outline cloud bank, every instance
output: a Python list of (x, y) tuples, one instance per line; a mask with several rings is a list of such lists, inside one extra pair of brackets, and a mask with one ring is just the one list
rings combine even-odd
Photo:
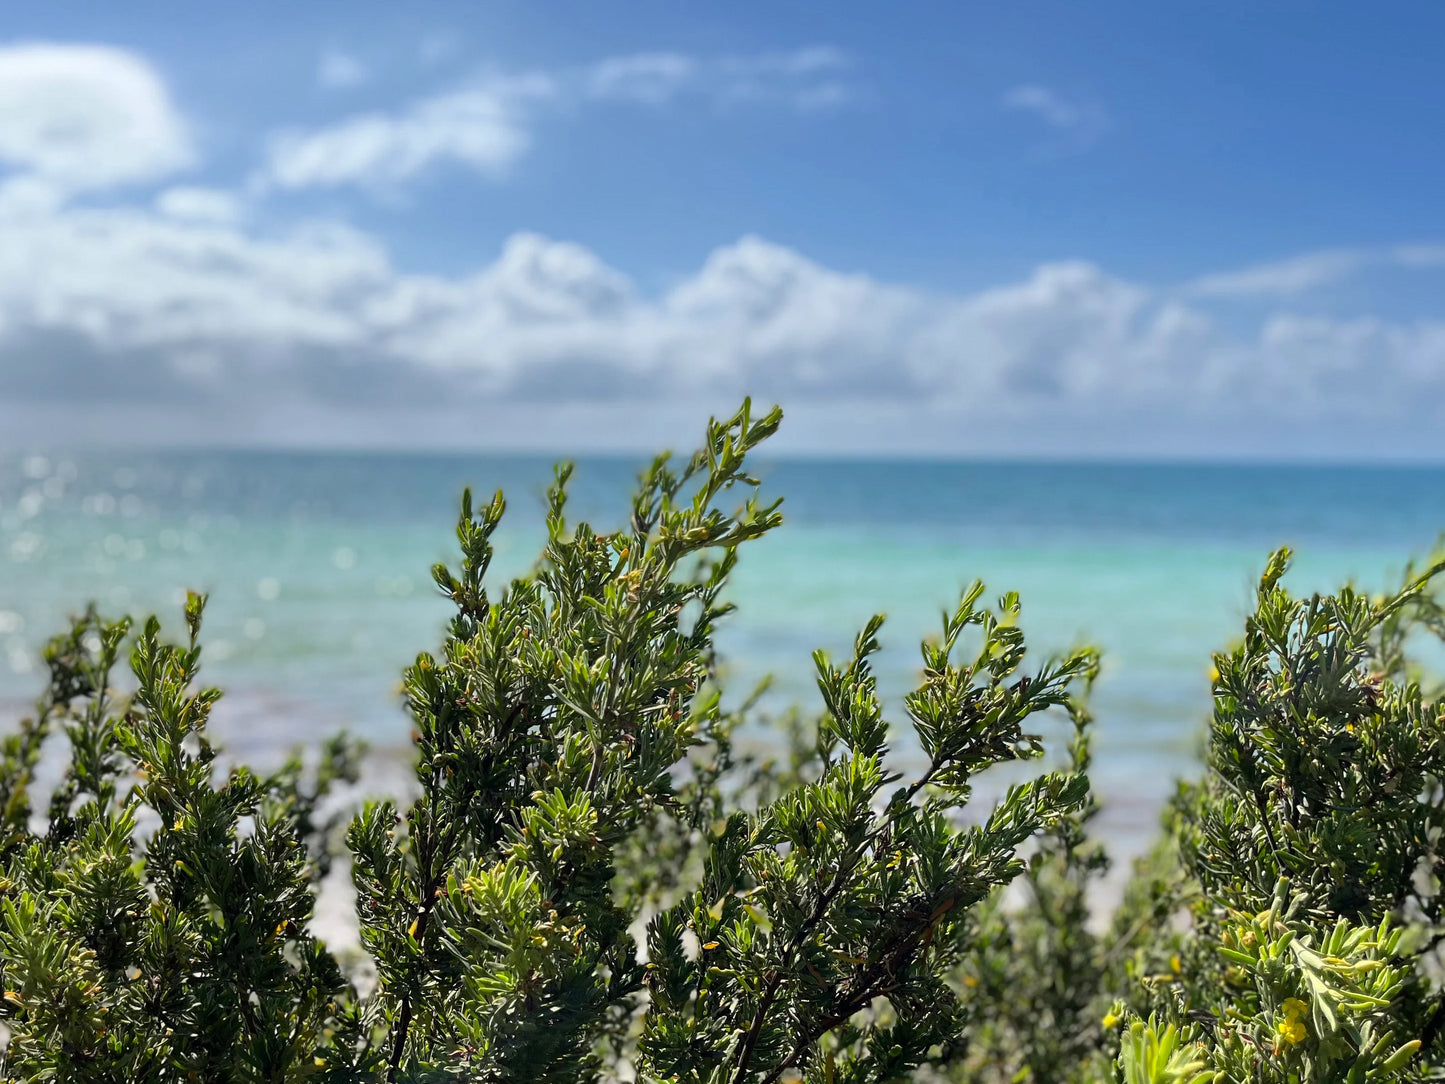
[[(1248, 334), (1237, 334), (1176, 292), (1128, 282), (1088, 263), (1045, 264), (1024, 280), (969, 294), (939, 294), (825, 267), (788, 248), (751, 236), (719, 248), (667, 292), (647, 296), (623, 273), (583, 247), (526, 233), (514, 235), (495, 259), (469, 275), (449, 277), (403, 272), (374, 238), (335, 223), (309, 223), (279, 234), (254, 233), (218, 215), (76, 208), (0, 221), (0, 398), (7, 402), (183, 403), (245, 440), (245, 427), (274, 406), (426, 413), (428, 406), (469, 404), (478, 413), (506, 403), (628, 408), (639, 402), (721, 403), (746, 393), (846, 414), (867, 405), (1010, 425), (1053, 416), (1105, 426), (1149, 419), (1251, 418), (1258, 424), (1390, 423), (1403, 410), (1437, 417), (1445, 403), (1445, 323), (1269, 314)], [(936, 432), (914, 436), (945, 449), (960, 433)]]

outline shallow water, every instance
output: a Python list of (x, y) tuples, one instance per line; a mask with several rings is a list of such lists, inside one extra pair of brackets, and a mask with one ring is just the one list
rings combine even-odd
[[(1208, 656), (1236, 634), (1268, 551), (1286, 542), (1301, 551), (1290, 581), (1297, 590), (1327, 589), (1349, 577), (1378, 588), (1397, 578), (1407, 557), (1427, 551), (1445, 522), (1445, 469), (1393, 468), (796, 461), (764, 466), (765, 489), (785, 497), (785, 527), (745, 549), (732, 592), (740, 609), (720, 634), (731, 688), (740, 692), (765, 672), (777, 676), (771, 703), (816, 705), (809, 655), (816, 646), (843, 653), (869, 613), (889, 613), (878, 669), (883, 690), (894, 702), (916, 677), (918, 638), (936, 629), (939, 613), (974, 576), (1023, 594), (1025, 630), (1041, 652), (1086, 639), (1105, 648), (1105, 669), (1094, 698), (1099, 724), (1095, 780), (1108, 807), (1101, 824), (1127, 854), (1143, 844), (1174, 777), (1192, 772), (1207, 702)], [(382, 747), (403, 746), (408, 726), (395, 694), (399, 671), (416, 651), (435, 646), (448, 608), (431, 590), (430, 565), (451, 558), (456, 498), (463, 484), (506, 490), (513, 504), (498, 541), (498, 577), (526, 568), (540, 540), (541, 499), (551, 468), (545, 459), (465, 455), (92, 452), (0, 455), (0, 719), (15, 719), (39, 689), (38, 644), (91, 597), (108, 613), (157, 611), (176, 628), (185, 587), (210, 591), (205, 654), (209, 678), (228, 688), (216, 724), (234, 753), (261, 758), (346, 725)], [(571, 512), (602, 527), (619, 524), (637, 462), (600, 458), (580, 463)]]

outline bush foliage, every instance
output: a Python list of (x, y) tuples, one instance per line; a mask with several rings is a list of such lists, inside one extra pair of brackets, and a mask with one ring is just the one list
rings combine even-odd
[[(403, 679), (415, 740), (415, 797), (346, 808), (362, 751), (341, 737), (269, 774), (221, 765), (206, 728), (218, 691), (200, 685), (202, 597), (189, 597), (181, 642), (88, 612), (44, 650), (50, 679), (35, 713), (0, 745), (0, 1002), (4, 1079), (34, 1081), (675, 1081), (702, 1084), (924, 1080), (995, 1082), (1418, 1081), (1445, 1077), (1445, 1004), (1437, 952), (1445, 937), (1445, 711), (1408, 655), (1416, 636), (1445, 630), (1427, 570), (1395, 594), (1292, 597), (1282, 585), (1288, 552), (1271, 557), (1240, 643), (1214, 659), (1213, 710), (1202, 778), (1177, 788), (1155, 850), (1140, 862), (1111, 917), (1095, 913), (1108, 858), (1089, 833), (1092, 649), (1030, 663), (1014, 594), (989, 607), (974, 583), (921, 648), (922, 678), (891, 725), (870, 668), (883, 618), (867, 623), (847, 660), (815, 655), (821, 715), (774, 720), (779, 751), (766, 759), (739, 750), (737, 728), (757, 720), (756, 701), (724, 706), (712, 640), (741, 549), (782, 522), (745, 462), (781, 421), (744, 406), (683, 463), (661, 456), (643, 474), (625, 528), (604, 533), (566, 518), (568, 468), (559, 468), (547, 502), (547, 542), (532, 572), (500, 587), (487, 576), (504, 500), (461, 501), (459, 567), (433, 570), (455, 613), (438, 652), (419, 655)], [(1067, 767), (1038, 773), (983, 810), (972, 794), (981, 772), (1043, 755), (1039, 724), (1051, 713), (1070, 724)], [(333, 864), (350, 871), (360, 951), (330, 949), (314, 928), (316, 892)], [(905, 776), (889, 748), (899, 732), (920, 767)], [(45, 764), (59, 760), (59, 779), (47, 792)]]

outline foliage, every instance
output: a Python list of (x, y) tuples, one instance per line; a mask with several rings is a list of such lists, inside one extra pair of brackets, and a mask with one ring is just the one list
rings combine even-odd
[[(570, 467), (559, 467), (547, 502), (547, 541), (532, 572), (498, 587), (488, 573), (505, 502), (461, 500), (459, 568), (433, 571), (455, 612), (438, 652), (418, 655), (403, 679), (415, 740), (416, 796), (340, 812), (362, 751), (342, 737), (267, 774), (223, 764), (206, 731), (219, 691), (200, 686), (202, 596), (189, 596), (182, 642), (87, 612), (45, 649), (50, 682), (33, 715), (0, 742), (0, 1009), (8, 1035), (0, 1068), (5, 1079), (79, 1081), (667, 1081), (726, 1084), (944, 1079), (969, 1084), (1423, 1081), (1445, 1077), (1445, 1004), (1438, 951), (1445, 938), (1445, 707), (1413, 654), (1420, 637), (1445, 632), (1431, 567), (1393, 594), (1292, 596), (1283, 585), (1288, 552), (1270, 558), (1240, 644), (1214, 658), (1213, 710), (1202, 778), (1177, 788), (1156, 847), (1138, 863), (1110, 919), (1097, 913), (1110, 863), (1089, 829), (1099, 806), (1088, 790), (1096, 653), (1085, 648), (1029, 666), (1016, 595), (988, 607), (976, 582), (922, 648), (922, 680), (904, 699), (902, 737), (889, 723), (872, 668), (883, 618), (868, 621), (846, 661), (814, 656), (823, 713), (773, 718), (771, 753), (746, 740), (763, 722), (760, 697), (724, 698), (713, 643), (740, 550), (782, 522), (745, 463), (781, 420), (744, 405), (683, 462), (662, 455), (643, 473), (623, 528), (606, 532), (566, 519)], [(312, 928), (317, 886), (335, 861), (350, 869), (363, 962), (340, 961)], [(972, 797), (981, 772), (1043, 754), (1038, 724), (1051, 711), (1070, 723), (1069, 764), (1014, 786), (986, 811)], [(892, 748), (900, 741), (922, 764), (905, 779)]]
[[(1090, 928), (1091, 904), (1109, 864), (1102, 845), (1088, 837), (1088, 826), (1100, 809), (1092, 794), (1084, 805), (1044, 830), (1016, 887), (1022, 890), (1017, 897), (998, 892), (978, 910), (969, 934), (972, 944), (953, 976), (970, 1024), (962, 1041), (954, 1040), (932, 1060), (935, 1067), (955, 1079), (981, 1082), (1101, 1080), (1108, 1042), (1099, 1021), (1109, 1004), (1103, 989), (1107, 961), (1102, 938)], [(1072, 772), (1082, 775), (1089, 769), (1091, 715), (1082, 696), (1067, 704), (1073, 729), (1069, 749)], [(1090, 685), (1097, 676), (1097, 664), (1085, 674)]]
[[(1445, 826), (1445, 706), (1422, 691), (1405, 648), (1419, 632), (1438, 632), (1440, 608), (1428, 585), (1441, 566), (1408, 577), (1401, 591), (1373, 598), (1347, 586), (1334, 595), (1295, 598), (1281, 585), (1290, 555), (1282, 550), (1269, 560), (1242, 641), (1213, 660), (1214, 707), (1203, 779), (1181, 786), (1165, 817), (1161, 842), (1140, 864), (1108, 929), (1097, 937), (1077, 911), (1032, 902), (1000, 911), (1006, 945), (1047, 943), (1047, 952), (1009, 951), (994, 964), (981, 1021), (1005, 1021), (1004, 1044), (985, 1026), (974, 1034), (974, 1060), (951, 1064), (955, 1080), (1108, 1079), (1096, 1053), (1117, 1029), (1118, 1071), (1127, 1082), (1433, 1080), (1440, 1074), (1442, 1005), (1436, 949), (1442, 941), (1440, 839)], [(1042, 1060), (1071, 1040), (1081, 1053), (1066, 1069)], [(1085, 867), (1054, 856), (1051, 876), (1083, 875)], [(992, 1062), (976, 1056), (980, 1046), (1006, 1054)], [(1090, 1027), (1084, 1006), (1102, 1014)]]
[[(185, 646), (163, 644), (156, 620), (148, 622), (130, 650), (137, 691), (127, 699), (115, 694), (111, 676), (130, 625), (86, 615), (46, 648), (51, 682), (36, 714), (5, 747), (5, 871), (0, 900), (0, 1007), (10, 1031), (4, 1071), (12, 1080), (279, 1080), (357, 1026), (346, 1006), (347, 983), (332, 956), (308, 929), (314, 901), (308, 887), (327, 858), (329, 825), (317, 812), (333, 783), (354, 778), (357, 749), (345, 742), (331, 742), (309, 774), (294, 760), (265, 778), (239, 766), (219, 782), (204, 728), (217, 693), (192, 689), (201, 653), (196, 641), (204, 599), (192, 594), (184, 611), (190, 634)], [(30, 790), (45, 740), (63, 726), (69, 758), (40, 830), (31, 830)]]
[[(296, 760), (266, 778), (240, 766), (221, 779), (205, 727), (218, 691), (199, 687), (201, 597), (186, 604), (187, 641), (167, 645), (153, 618), (129, 649), (135, 692), (123, 696), (113, 675), (130, 629), (88, 614), (49, 647), (50, 691), (3, 750), (4, 895), (0, 919), (9, 1078), (107, 1080), (586, 1080), (612, 1071), (625, 1056), (644, 1079), (772, 1081), (825, 1066), (833, 1080), (894, 1077), (956, 1031), (960, 1014), (942, 979), (958, 957), (963, 915), (1020, 870), (1019, 847), (1084, 802), (1088, 784), (1079, 774), (1049, 773), (1014, 789), (980, 825), (956, 821), (978, 770), (1041, 752), (1023, 726), (1033, 713), (1064, 704), (1093, 657), (1081, 652), (1026, 673), (1016, 597), (988, 611), (976, 584), (924, 652), (925, 678), (906, 708), (928, 767), (906, 787), (886, 763), (888, 730), (869, 665), (882, 618), (868, 623), (848, 664), (816, 659), (827, 715), (787, 768), (734, 754), (731, 735), (748, 709), (723, 710), (711, 641), (740, 546), (778, 525), (777, 503), (761, 503), (744, 458), (779, 425), (779, 411), (754, 419), (747, 405), (730, 421), (710, 425), (702, 449), (679, 467), (664, 455), (644, 473), (626, 528), (606, 534), (565, 520), (568, 467), (559, 468), (547, 510), (548, 540), (534, 572), (494, 592), (486, 578), (504, 501), (461, 502), (459, 571), (437, 567), (434, 579), (457, 611), (439, 653), (418, 655), (403, 684), (415, 729), (417, 799), (367, 803), (345, 833), (360, 937), (375, 973), (363, 990), (310, 930), (315, 885), (334, 852), (321, 804), (335, 781), (355, 778), (355, 749), (335, 742), (309, 773)], [(29, 806), (48, 735), (64, 728), (69, 751), (44, 824)], [(632, 936), (651, 914), (645, 959)], [(745, 499), (730, 513), (720, 503), (739, 488)]]
[[(1020, 872), (1019, 845), (1085, 800), (1087, 782), (1078, 774), (1049, 773), (1011, 790), (981, 826), (957, 827), (950, 816), (966, 802), (974, 776), (989, 765), (1042, 751), (1021, 727), (1032, 714), (1067, 702), (1069, 684), (1089, 667), (1092, 656), (1082, 652), (1018, 677), (1024, 650), (1016, 598), (1006, 595), (999, 615), (976, 607), (984, 587), (976, 583), (945, 622), (940, 643), (924, 645), (924, 683), (905, 702), (928, 767), (909, 785), (886, 793), (898, 777), (885, 767), (887, 728), (868, 661), (883, 619), (875, 618), (859, 635), (853, 659), (842, 668), (817, 655), (826, 745), (818, 776), (752, 814), (733, 814), (710, 844), (702, 886), (649, 924), (650, 1005), (640, 1047), (643, 1074), (682, 1081), (776, 1081), (789, 1072), (835, 1080), (896, 1079), (957, 1032), (961, 1016), (940, 975), (958, 957), (960, 928), (969, 909)], [(952, 660), (961, 636), (971, 625), (981, 630), (977, 650), (961, 664)], [(700, 943), (695, 957), (684, 945), (689, 932)]]

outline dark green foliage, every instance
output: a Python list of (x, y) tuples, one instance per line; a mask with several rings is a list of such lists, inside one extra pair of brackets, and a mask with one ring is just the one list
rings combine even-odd
[[(163, 644), (152, 618), (129, 653), (137, 690), (128, 700), (114, 694), (111, 678), (130, 624), (106, 623), (89, 613), (47, 648), (50, 690), (7, 753), (3, 785), (11, 831), (0, 910), (3, 1011), (11, 1034), (4, 1067), (9, 1078), (100, 1081), (189, 1080), (226, 1081), (279, 1080), (316, 1057), (350, 1026), (340, 1003), (348, 987), (335, 961), (307, 929), (314, 902), (308, 885), (324, 850), (316, 809), (335, 779), (351, 777), (356, 750), (333, 744), (309, 783), (295, 761), (268, 778), (239, 767), (218, 784), (205, 728), (217, 691), (193, 688), (201, 653), (196, 641), (204, 598), (192, 594), (184, 611), (190, 634), (186, 647)], [(64, 726), (70, 755), (42, 831), (31, 834), (25, 800), (38, 762), (36, 749), (55, 726)]]
[[(467, 495), (458, 529), (464, 557), (460, 579), (439, 566), (435, 580), (459, 610), (440, 657), (424, 655), (406, 673), (406, 689), (418, 732), (420, 797), (402, 819), (386, 804), (368, 807), (350, 832), (363, 942), (377, 962), (381, 985), (372, 1007), (384, 1040), (388, 1076), (400, 1078), (451, 1067), (472, 1077), (526, 1080), (573, 1080), (595, 1073), (604, 1024), (641, 988), (641, 969), (628, 928), (636, 908), (613, 897), (614, 850), (662, 807), (674, 804), (673, 768), (718, 716), (718, 698), (698, 695), (710, 675), (712, 626), (728, 607), (719, 598), (740, 546), (780, 522), (776, 507), (749, 498), (737, 513), (723, 513), (716, 504), (733, 486), (757, 487), (742, 469), (745, 453), (777, 428), (779, 412), (754, 421), (746, 408), (729, 424), (710, 427), (705, 447), (679, 471), (661, 457), (644, 476), (627, 530), (607, 535), (564, 521), (566, 469), (559, 469), (548, 512), (549, 539), (534, 576), (514, 582), (492, 603), (482, 584), (503, 505), (499, 495), (475, 518)], [(705, 559), (685, 572), (681, 563), (697, 554)]]
[(1422, 863), (1437, 873), (1443, 868), (1436, 846), (1445, 823), (1445, 728), (1438, 705), (1426, 700), (1417, 684), (1388, 679), (1376, 652), (1381, 625), (1397, 618), (1436, 569), (1391, 598), (1374, 600), (1347, 587), (1335, 596), (1295, 599), (1279, 584), (1289, 553), (1276, 553), (1261, 582), (1256, 613), (1247, 621), (1244, 640), (1232, 653), (1216, 657), (1215, 704), (1204, 793), (1182, 804), (1185, 859), (1197, 872), (1206, 891), (1236, 906), (1255, 906), (1270, 897), (1280, 876), (1289, 877), (1323, 917), (1373, 920), (1412, 904), (1434, 925), (1440, 918), (1439, 884), (1417, 885), (1414, 874)]
[[(1441, 941), (1440, 840), (1445, 824), (1445, 709), (1416, 684), (1404, 650), (1413, 633), (1438, 631), (1438, 605), (1426, 589), (1438, 565), (1391, 595), (1374, 599), (1347, 587), (1335, 595), (1296, 599), (1280, 584), (1290, 555), (1280, 550), (1268, 563), (1241, 643), (1215, 658), (1214, 705), (1204, 777), (1180, 790), (1166, 815), (1164, 836), (1131, 882), (1107, 936), (1096, 940), (1079, 921), (1057, 925), (1051, 954), (1024, 956), (1030, 969), (1054, 965), (1041, 1019), (1054, 1019), (1086, 1003), (1082, 984), (1113, 1003), (1092, 1033), (1096, 1044), (1120, 1028), (1119, 1071), (1128, 1083), (1186, 1081), (1367, 1081), (1435, 1079), (1441, 1061), (1441, 996), (1434, 950)], [(998, 989), (1009, 1021), (1028, 1017), (1011, 990), (1038, 990), (1025, 969), (1002, 964)], [(1023, 1077), (1058, 1037), (1026, 1032), (1011, 1042)], [(1004, 915), (1010, 933), (1039, 935), (1043, 911), (1025, 906)], [(1102, 1069), (1090, 1068), (1058, 1079), (1102, 1079)]]
[[(49, 685), (34, 714), (0, 744), (0, 1012), (8, 1031), (3, 1079), (35, 1081), (670, 1081), (723, 1084), (951, 1079), (961, 1084), (1412, 1081), (1445, 1077), (1445, 1010), (1437, 952), (1445, 937), (1445, 709), (1410, 654), (1417, 637), (1445, 631), (1428, 572), (1384, 599), (1352, 591), (1297, 600), (1281, 586), (1288, 554), (1271, 559), (1240, 645), (1218, 657), (1204, 777), (1178, 789), (1158, 845), (1138, 867), (1109, 923), (1094, 914), (1108, 860), (1087, 832), (1098, 805), (1089, 794), (1091, 650), (1027, 666), (1016, 595), (987, 608), (975, 583), (922, 650), (922, 681), (905, 699), (903, 741), (922, 766), (905, 780), (889, 750), (895, 736), (870, 669), (883, 619), (868, 622), (846, 663), (815, 656), (823, 714), (772, 719), (775, 760), (748, 752), (738, 735), (759, 723), (756, 698), (725, 705), (712, 640), (741, 548), (781, 523), (744, 461), (781, 421), (743, 407), (682, 464), (661, 456), (644, 473), (624, 527), (607, 533), (565, 519), (569, 468), (559, 468), (548, 502), (546, 543), (533, 572), (499, 588), (487, 576), (504, 502), (461, 503), (459, 568), (433, 570), (455, 613), (439, 651), (418, 656), (403, 682), (417, 746), (415, 800), (370, 802), (347, 822), (335, 785), (356, 781), (358, 748), (341, 738), (268, 774), (221, 765), (206, 728), (218, 692), (198, 685), (203, 597), (189, 597), (182, 643), (88, 612), (46, 648)], [(970, 803), (980, 773), (1044, 752), (1033, 731), (1048, 711), (1072, 723), (1069, 766), (1014, 787), (988, 811)], [(350, 867), (363, 960), (342, 964), (312, 931), (316, 887), (336, 860)], [(37, 779), (57, 760), (58, 782), (41, 795)], [(116, 674), (128, 655), (132, 692)]]
[[(1089, 667), (1092, 657), (1081, 652), (1028, 676), (1017, 673), (1024, 653), (1016, 598), (1005, 598), (1001, 616), (976, 607), (983, 585), (975, 585), (945, 622), (940, 642), (924, 645), (924, 684), (907, 698), (907, 709), (929, 765), (910, 785), (887, 791), (899, 778), (885, 766), (887, 728), (868, 664), (882, 619), (876, 617), (859, 636), (853, 660), (841, 669), (818, 655), (825, 747), (817, 776), (750, 815), (734, 814), (711, 841), (702, 886), (649, 924), (650, 1005), (640, 1045), (643, 1074), (686, 1081), (774, 1081), (791, 1071), (837, 1081), (897, 1079), (957, 1033), (962, 1016), (942, 977), (956, 961), (967, 911), (1023, 869), (1016, 851), (1025, 840), (1084, 802), (1088, 782), (1080, 775), (1048, 774), (1011, 791), (982, 826), (959, 827), (951, 816), (967, 801), (972, 777), (994, 763), (1038, 754), (1038, 746), (1021, 728), (1031, 714), (1067, 702), (1069, 684)], [(965, 662), (954, 662), (962, 632), (976, 625), (980, 641)]]

